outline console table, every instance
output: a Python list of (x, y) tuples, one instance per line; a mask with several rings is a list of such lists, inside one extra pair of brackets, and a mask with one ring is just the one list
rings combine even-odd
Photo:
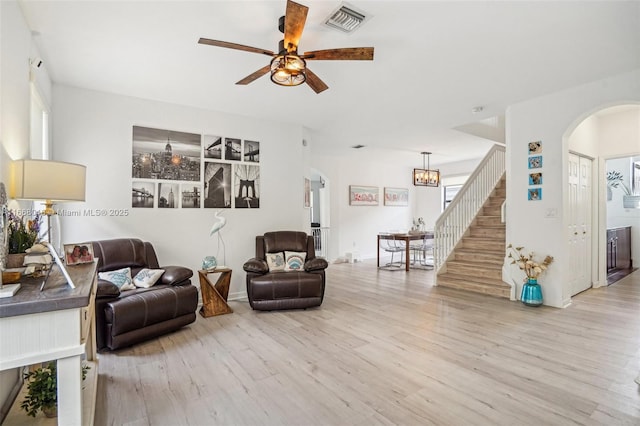
[[(56, 265), (52, 271), (43, 291), (39, 291), (44, 278), (22, 277), (20, 290), (13, 297), (0, 299), (0, 371), (57, 359), (58, 425), (93, 425), (98, 372), (96, 353), (94, 304), (97, 283), (95, 262), (85, 264), (66, 267), (76, 287), (72, 289)], [(27, 424), (31, 421), (42, 422), (40, 415), (34, 420), (19, 408), (26, 384), (19, 394), (3, 425)], [(81, 366), (81, 357), (85, 354), (90, 368), (83, 388)], [(57, 419), (50, 419), (54, 425)]]

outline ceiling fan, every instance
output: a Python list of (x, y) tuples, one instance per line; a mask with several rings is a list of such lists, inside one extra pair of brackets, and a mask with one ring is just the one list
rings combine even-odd
[(198, 43), (262, 54), (272, 57), (271, 63), (254, 72), (236, 83), (240, 85), (246, 85), (270, 72), (272, 81), (277, 84), (285, 86), (296, 86), (306, 82), (317, 94), (329, 88), (322, 80), (306, 66), (306, 61), (311, 60), (373, 60), (374, 47), (343, 48), (320, 50), (305, 52), (301, 55), (297, 52), (299, 40), (303, 31), (309, 7), (287, 0), (286, 15), (281, 17), (279, 21), (279, 30), (284, 33), (284, 39), (280, 41), (278, 53), (263, 49), (234, 43), (204, 38), (200, 38)]

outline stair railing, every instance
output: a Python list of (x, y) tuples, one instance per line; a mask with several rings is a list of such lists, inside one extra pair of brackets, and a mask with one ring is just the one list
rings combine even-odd
[(434, 266), (437, 273), (442, 267), (471, 224), (505, 172), (505, 148), (500, 145), (494, 145), (489, 151), (448, 206), (436, 221), (434, 228)]

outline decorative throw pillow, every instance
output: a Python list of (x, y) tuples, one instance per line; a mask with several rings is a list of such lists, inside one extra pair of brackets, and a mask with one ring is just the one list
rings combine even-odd
[(99, 278), (113, 283), (121, 290), (128, 290), (135, 289), (135, 286), (133, 284), (131, 274), (131, 269), (127, 267), (117, 270), (104, 272), (100, 272), (98, 275)]
[(160, 278), (165, 271), (162, 269), (148, 269), (146, 268), (139, 271), (134, 278), (133, 282), (136, 287), (148, 288), (154, 285)]
[(304, 265), (306, 258), (306, 252), (295, 252), (285, 251), (285, 264), (284, 271), (300, 271), (304, 270)]
[(285, 271), (285, 260), (284, 255), (281, 251), (277, 253), (266, 253), (266, 260), (269, 267), (269, 272), (281, 271)]

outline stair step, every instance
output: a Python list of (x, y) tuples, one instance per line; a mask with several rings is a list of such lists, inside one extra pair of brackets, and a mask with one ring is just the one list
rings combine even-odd
[(509, 298), (511, 290), (510, 286), (500, 280), (488, 278), (471, 279), (468, 277), (450, 273), (446, 273), (437, 275), (437, 286), (452, 288), (505, 298)]
[(481, 226), (491, 226), (500, 225), (505, 226), (505, 224), (501, 222), (501, 216), (499, 215), (479, 215), (477, 216), (476, 217), (476, 225)]
[(504, 237), (498, 237), (494, 238), (486, 236), (484, 237), (477, 237), (469, 236), (462, 239), (460, 247), (464, 248), (468, 248), (484, 250), (491, 250), (495, 251), (504, 250), (505, 246), (505, 241)]
[(485, 205), (482, 209), (482, 214), (485, 215), (489, 215), (493, 216), (498, 215), (498, 217), (501, 213), (501, 205)]
[(503, 251), (499, 252), (498, 251), (474, 250), (460, 248), (454, 251), (454, 255), (452, 260), (466, 262), (483, 262), (501, 267), (504, 263), (504, 258), (505, 254)]
[(475, 226), (475, 225), (470, 228), (470, 235), (473, 237), (483, 237), (487, 236), (494, 237), (500, 237), (501, 239), (505, 237), (506, 230), (504, 225), (500, 226)]
[(504, 202), (505, 201), (505, 197), (490, 196), (485, 203), (485, 205), (489, 205), (494, 206), (499, 205), (501, 206)]
[(446, 262), (446, 267), (447, 273), (455, 274), (472, 278), (492, 278), (498, 280), (500, 280), (502, 276), (502, 264), (494, 264), (475, 261), (469, 261), (451, 260)]

